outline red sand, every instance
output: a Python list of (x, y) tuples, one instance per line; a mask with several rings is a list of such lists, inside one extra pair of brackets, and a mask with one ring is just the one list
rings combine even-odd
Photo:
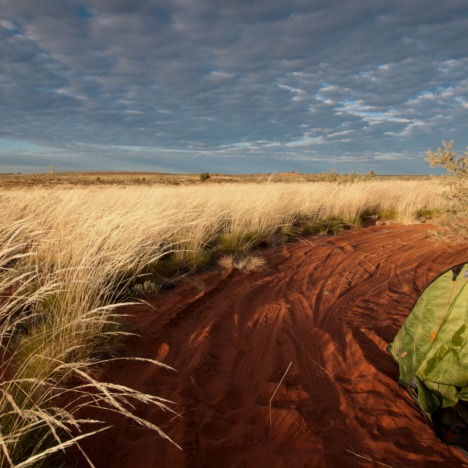
[[(128, 421), (116, 421), (117, 427), (101, 434), (83, 445), (97, 467), (295, 467), (418, 466), (443, 467), (468, 465), (468, 460), (455, 449), (440, 442), (405, 391), (397, 386), (398, 368), (385, 348), (395, 336), (419, 295), (431, 280), (452, 265), (468, 260), (466, 246), (451, 247), (428, 240), (428, 226), (375, 226), (331, 238), (313, 238), (308, 241), (282, 246), (279, 251), (266, 253), (268, 268), (260, 272), (213, 272), (184, 280), (176, 289), (151, 301), (151, 307), (144, 305), (125, 310), (135, 330), (142, 337), (129, 340), (130, 353), (161, 360), (179, 371), (172, 372), (144, 363), (117, 363), (105, 370), (104, 379), (133, 386), (143, 391), (175, 401), (182, 418), (145, 407), (138, 407), (137, 411), (162, 427), (184, 450), (178, 449), (152, 432), (135, 426)], [(291, 361), (291, 366), (271, 403), (271, 427), (269, 402)]]

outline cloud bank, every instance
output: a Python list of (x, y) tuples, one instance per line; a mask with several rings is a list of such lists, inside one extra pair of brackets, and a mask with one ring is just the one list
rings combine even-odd
[(328, 170), (375, 170), (380, 173), (429, 172), (423, 152), (439, 145), (442, 138), (453, 138), (462, 150), (467, 143), (466, 132), (468, 117), (468, 7), (465, 0), (391, 0), (277, 0), (270, 2), (259, 0), (121, 0), (68, 1), (0, 0), (0, 171), (45, 170), (51, 163), (63, 170), (158, 170), (177, 172), (268, 172), (282, 170), (313, 172)]

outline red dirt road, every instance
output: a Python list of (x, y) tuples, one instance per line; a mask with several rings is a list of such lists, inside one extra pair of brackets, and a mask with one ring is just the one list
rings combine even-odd
[[(279, 251), (266, 253), (268, 268), (259, 272), (213, 272), (184, 280), (174, 290), (151, 301), (151, 306), (144, 305), (125, 310), (138, 337), (128, 341), (132, 354), (161, 360), (179, 371), (173, 372), (143, 363), (117, 363), (105, 370), (104, 379), (126, 384), (176, 402), (180, 417), (143, 407), (135, 410), (158, 424), (182, 447), (181, 451), (152, 432), (136, 427), (127, 421), (117, 421), (117, 426), (83, 445), (97, 467), (268, 467), (349, 467), (364, 466), (444, 467), (468, 465), (468, 460), (455, 449), (440, 442), (404, 390), (397, 386), (398, 368), (385, 348), (395, 336), (419, 295), (430, 281), (452, 265), (468, 260), (467, 246), (451, 247), (428, 240), (428, 226), (384, 226), (354, 231), (334, 238), (315, 238), (281, 247)], [(279, 385), (290, 363), (289, 371)]]

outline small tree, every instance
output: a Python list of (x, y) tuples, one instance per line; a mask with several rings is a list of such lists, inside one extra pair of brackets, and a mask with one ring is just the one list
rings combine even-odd
[(205, 172), (206, 173), (201, 173), (200, 176), (200, 181), (203, 182), (204, 182), (211, 178), (210, 174)]
[(426, 159), (432, 167), (443, 167), (449, 174), (447, 180), (449, 187), (446, 197), (448, 205), (443, 216), (438, 221), (438, 229), (437, 234), (442, 237), (456, 243), (468, 242), (468, 148), (463, 155), (457, 154), (452, 148), (454, 143), (453, 139), (448, 142), (442, 140), (442, 148), (438, 147), (436, 151), (428, 150)]

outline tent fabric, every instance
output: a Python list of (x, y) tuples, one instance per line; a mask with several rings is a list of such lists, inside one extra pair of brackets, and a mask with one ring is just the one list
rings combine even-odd
[(444, 273), (430, 284), (420, 297), (391, 345), (389, 350), (399, 366), (400, 371), (399, 380), (401, 384), (412, 392), (424, 413), (436, 427), (439, 423), (443, 425), (442, 432), (447, 432), (447, 421), (452, 421), (459, 437), (455, 437), (457, 444), (468, 451), (468, 264), (462, 264)]

